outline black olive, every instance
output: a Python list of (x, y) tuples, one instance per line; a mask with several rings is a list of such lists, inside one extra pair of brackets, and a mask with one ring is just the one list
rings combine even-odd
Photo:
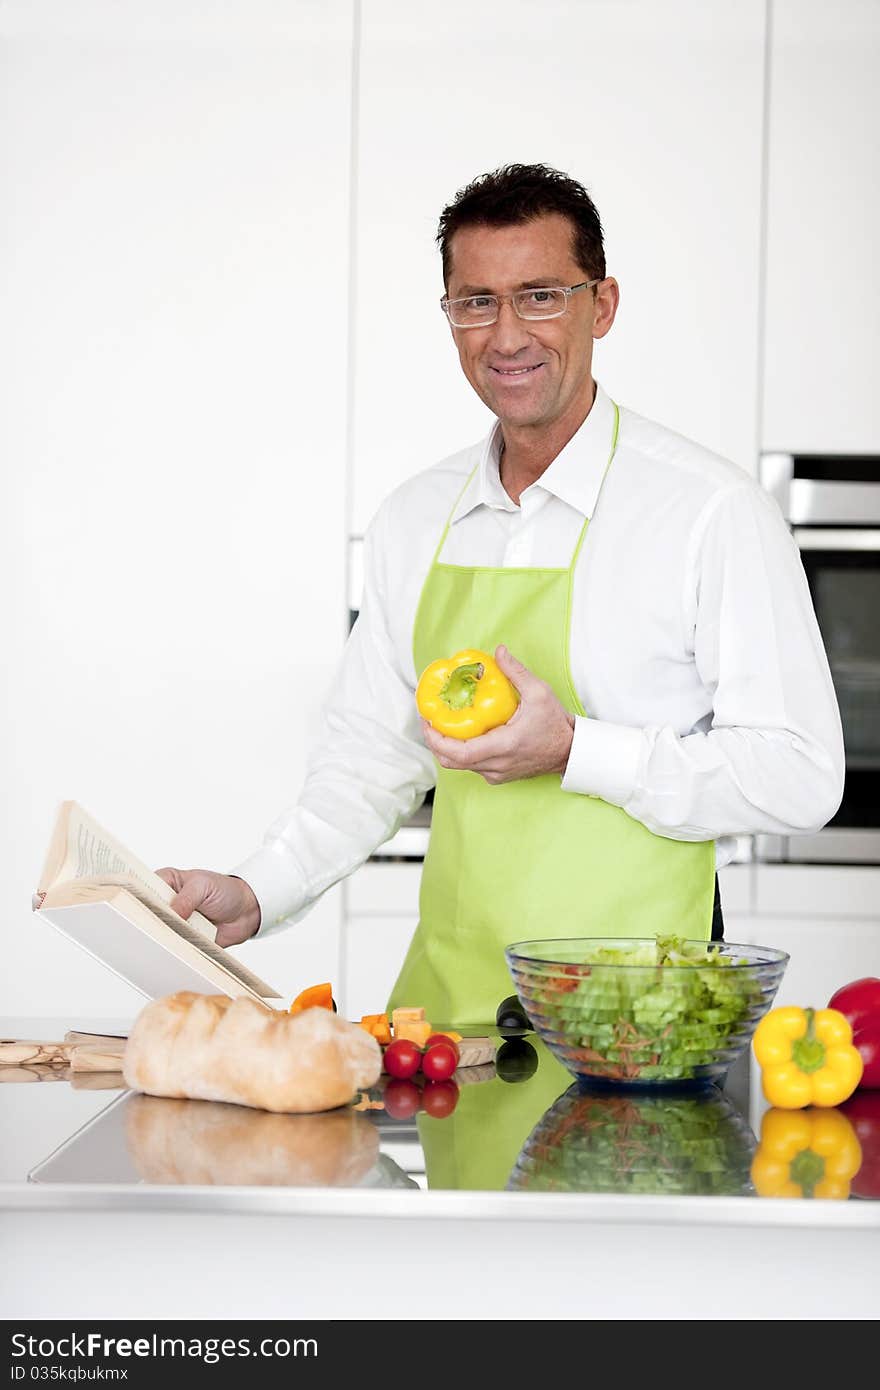
[(503, 1043), (496, 1053), (495, 1062), (496, 1074), (503, 1082), (516, 1083), (526, 1081), (534, 1075), (538, 1066), (538, 1053), (530, 1043), (522, 1038), (510, 1038)]
[(523, 1034), (532, 1030), (532, 1026), (517, 996), (513, 995), (503, 1000), (496, 1012), (496, 1026), (503, 1037), (519, 1037)]
[(335, 999), (331, 999), (332, 1010), (334, 1013), (338, 1013), (337, 1005)]

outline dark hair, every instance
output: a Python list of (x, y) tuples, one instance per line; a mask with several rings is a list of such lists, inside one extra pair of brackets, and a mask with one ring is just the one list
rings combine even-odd
[(524, 223), (543, 215), (555, 213), (568, 217), (572, 224), (572, 246), (574, 257), (591, 279), (604, 279), (606, 274), (602, 227), (598, 211), (585, 188), (569, 176), (542, 164), (508, 164), (480, 176), (458, 191), (453, 200), (442, 211), (436, 237), (442, 255), (444, 282), (448, 286), (451, 269), (451, 243), (454, 235), (461, 227), (480, 225), (501, 227)]

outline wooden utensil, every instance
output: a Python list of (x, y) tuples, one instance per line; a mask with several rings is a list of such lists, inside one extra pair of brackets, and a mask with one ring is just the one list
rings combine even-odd
[(72, 1044), (55, 1041), (36, 1040), (2, 1039), (0, 1043), (0, 1066), (26, 1066), (40, 1064), (47, 1064), (55, 1066), (67, 1066), (73, 1048)]
[(42, 1063), (28, 1066), (5, 1065), (0, 1068), (0, 1084), (17, 1084), (51, 1081), (67, 1081), (71, 1074), (68, 1067)]
[(84, 1044), (99, 1047), (105, 1044), (115, 1045), (126, 1041), (126, 1035), (111, 1035), (85, 1032), (73, 1030), (68, 1030), (64, 1039), (64, 1043)]
[(6, 1039), (0, 1040), (0, 1067), (27, 1067), (48, 1065), (53, 1067), (92, 1072), (120, 1071), (126, 1042), (124, 1037), (69, 1032), (65, 1041)]

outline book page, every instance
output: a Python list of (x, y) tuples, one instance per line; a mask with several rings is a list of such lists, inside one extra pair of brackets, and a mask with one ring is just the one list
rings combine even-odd
[[(130, 883), (123, 874), (99, 881), (81, 879), (57, 885), (42, 896), (41, 909), (49, 909), (56, 906), (70, 906), (79, 903), (110, 901), (115, 893), (123, 890), (146, 909), (177, 937), (261, 998), (281, 998), (278, 993), (223, 948), (218, 946), (200, 932), (190, 930), (188, 923), (166, 908), (161, 902), (155, 903), (149, 894)], [(167, 948), (177, 950), (175, 943), (169, 942)], [(144, 923), (146, 919), (139, 917), (139, 922)]]
[[(32, 905), (39, 910), (46, 890), (53, 885), (75, 880), (120, 884), (129, 888), (166, 923), (176, 928), (185, 921), (166, 906), (175, 895), (172, 888), (104, 829), (76, 801), (64, 801), (60, 807), (47, 859)], [(194, 912), (185, 924), (196, 934), (199, 945), (205, 940), (214, 945), (217, 929), (200, 913)]]
[[(37, 890), (44, 891), (53, 884), (73, 879), (105, 880), (105, 876), (124, 874), (163, 894), (165, 889), (170, 897), (173, 893), (163, 880), (105, 830), (76, 801), (64, 801), (59, 810), (52, 842), (55, 852), (52, 863), (47, 862)], [(56, 842), (59, 837), (63, 840), (63, 859), (59, 854)]]

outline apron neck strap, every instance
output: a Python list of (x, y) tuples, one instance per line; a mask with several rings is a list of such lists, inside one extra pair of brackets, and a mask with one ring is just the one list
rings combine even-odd
[[(455, 511), (477, 472), (479, 465), (479, 461), (471, 471), (460, 491), (457, 495), (450, 511), (432, 559), (432, 565), (437, 564), (449, 531)], [(596, 502), (593, 509), (594, 513), (615, 454), (619, 435), (620, 412), (616, 402), (612, 401), (614, 412), (614, 419), (610, 451), (597, 494)], [(586, 517), (569, 566), (573, 568), (580, 552), (590, 519)]]

